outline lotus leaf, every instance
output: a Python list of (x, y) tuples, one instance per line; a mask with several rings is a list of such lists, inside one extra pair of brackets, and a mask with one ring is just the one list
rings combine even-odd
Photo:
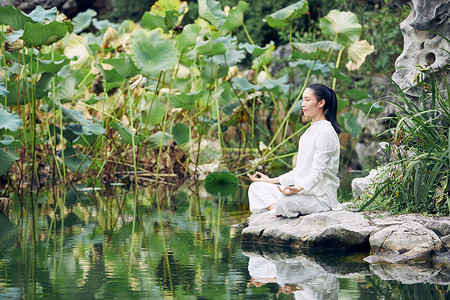
[(11, 113), (9, 113), (4, 109), (0, 107), (0, 129), (5, 129), (13, 131), (17, 131), (22, 125), (22, 119), (18, 116), (17, 112)]
[(293, 47), (296, 51), (293, 54), (293, 58), (299, 58), (309, 60), (315, 60), (320, 59), (323, 53), (327, 52), (331, 49), (335, 50), (339, 50), (343, 47), (340, 44), (332, 41), (318, 41), (320, 42), (308, 43), (292, 43)]
[(178, 145), (182, 145), (189, 142), (190, 140), (190, 131), (188, 126), (183, 123), (176, 123), (172, 128), (172, 134), (175, 141)]
[(111, 59), (104, 59), (103, 62), (112, 65), (119, 75), (120, 75), (126, 78), (130, 78), (135, 76), (138, 74), (138, 70), (136, 66), (132, 60), (127, 54), (122, 53), (119, 57)]
[(33, 21), (40, 23), (44, 23), (46, 20), (51, 21), (55, 21), (57, 17), (57, 8), (53, 7), (47, 10), (45, 10), (42, 6), (39, 5), (27, 15), (33, 19)]
[(142, 29), (136, 32), (132, 35), (131, 42), (132, 42), (131, 47), (133, 58), (138, 68), (147, 75), (155, 75), (162, 71), (170, 70), (178, 61), (178, 52), (174, 45), (173, 41), (163, 39), (160, 31), (156, 29), (152, 31)]
[(162, 31), (167, 31), (168, 29), (164, 17), (160, 15), (156, 15), (152, 14), (149, 12), (145, 12), (141, 19), (142, 26), (143, 26), (151, 30), (155, 29), (156, 28), (160, 28), (164, 30)]
[(108, 28), (109, 27), (113, 28), (117, 30), (118, 28), (118, 26), (116, 24), (112, 23), (108, 20), (97, 20), (97, 18), (93, 18), (92, 21), (93, 26), (98, 30), (102, 31)]
[(252, 64), (252, 68), (256, 70), (257, 70), (266, 65), (269, 65), (273, 58), (272, 52), (275, 50), (275, 45), (273, 45), (267, 48), (264, 52), (253, 60)]
[(0, 24), (8, 25), (10, 26), (15, 30), (20, 30), (25, 28), (26, 23), (30, 22), (34, 23), (33, 19), (25, 14), (21, 11), (18, 9), (16, 9), (11, 5), (7, 7), (0, 7)]
[(148, 117), (148, 123), (153, 126), (155, 126), (161, 123), (163, 119), (166, 112), (165, 108), (159, 99), (154, 97), (153, 95), (147, 95), (141, 102), (141, 106), (140, 110), (143, 114), (143, 120), (141, 120), (145, 123)]
[(68, 29), (64, 23), (54, 21), (48, 24), (30, 23), (26, 23), (23, 36), (20, 38), (30, 45), (35, 46), (49, 45), (64, 37), (68, 33)]
[(64, 49), (64, 55), (69, 58), (77, 57), (79, 59), (71, 61), (70, 65), (76, 67), (81, 68), (89, 61), (90, 55), (85, 43), (83, 37), (77, 35), (73, 33), (67, 37), (68, 41), (66, 46)]
[(358, 40), (361, 34), (362, 27), (359, 23), (357, 18), (355, 14), (351, 12), (343, 12), (336, 10), (331, 10), (326, 17), (320, 18), (319, 22), (319, 26), (323, 34), (343, 45), (349, 47)]
[(262, 54), (268, 49), (275, 44), (274, 43), (272, 40), (267, 46), (263, 47), (257, 46), (258, 45), (253, 45), (249, 43), (243, 43), (239, 44), (239, 49), (244, 49), (249, 53), (256, 57), (261, 55)]
[(354, 114), (353, 112), (348, 112), (343, 115), (338, 117), (339, 124), (343, 126), (344, 130), (352, 135), (353, 139), (356, 139), (359, 134), (361, 133), (362, 129), (362, 127), (357, 120), (357, 118)]
[(298, 59), (298, 60), (289, 63), (289, 66), (292, 68), (298, 67), (305, 75), (311, 72), (311, 74), (320, 74), (327, 78), (330, 73), (330, 69), (329, 65), (321, 63), (322, 62), (318, 61)]
[(358, 70), (368, 55), (374, 52), (374, 46), (369, 44), (367, 40), (363, 40), (361, 41), (357, 41), (350, 46), (348, 50), (348, 55), (349, 61), (346, 65), (347, 69), (350, 71)]
[(92, 161), (91, 161), (90, 157), (78, 152), (76, 149), (69, 147), (64, 150), (64, 162), (67, 167), (73, 172), (78, 171), (79, 173), (83, 173), (87, 171)]
[(232, 77), (232, 82), (233, 88), (242, 91), (247, 92), (256, 88), (255, 85), (251, 84), (246, 77), (234, 77), (233, 79)]
[(330, 64), (330, 69), (332, 76), (336, 78), (336, 79), (343, 80), (345, 83), (350, 84), (352, 83), (352, 79), (348, 76), (343, 73), (337, 68), (336, 68)]
[(201, 26), (194, 24), (189, 24), (184, 27), (184, 28), (181, 34), (176, 37), (177, 41), (178, 41), (177, 45), (177, 49), (182, 53), (185, 49), (190, 47), (196, 45), (196, 40), (201, 30)]
[(266, 20), (269, 26), (276, 28), (283, 28), (290, 24), (293, 20), (307, 13), (309, 9), (307, 0), (301, 0), (278, 11), (266, 17)]
[(1, 160), (0, 167), (0, 176), (6, 174), (12, 165), (18, 158), (12, 154), (3, 150), (4, 149), (0, 148), (0, 162)]
[[(24, 30), (22, 29), (18, 30), (16, 30), (12, 33), (8, 35), (7, 34), (6, 40), (10, 43), (14, 42), (21, 38), (23, 36)], [(7, 50), (7, 51), (12, 52), (14, 51), (11, 51)]]
[(281, 94), (285, 93), (285, 94), (289, 92), (290, 84), (285, 84), (287, 83), (289, 79), (289, 75), (287, 73), (286, 75), (278, 79), (267, 79), (263, 81), (258, 83), (258, 85), (260, 89), (272, 92), (276, 94)]
[(186, 2), (182, 2), (178, 0), (157, 0), (152, 6), (150, 12), (155, 15), (160, 15), (158, 16), (166, 17), (167, 15), (167, 11), (176, 11), (181, 13), (185, 8), (187, 11), (187, 4)]
[(1, 97), (5, 97), (7, 96), (9, 92), (6, 88), (5, 83), (0, 83), (0, 95)]
[(154, 134), (149, 137), (149, 146), (152, 148), (158, 148), (162, 146), (168, 146), (172, 144), (173, 140), (173, 136), (167, 133), (164, 133), (160, 131)]
[(196, 93), (191, 93), (185, 94), (187, 93), (182, 93), (170, 96), (170, 102), (174, 107), (178, 108), (187, 109), (191, 109), (197, 100), (203, 96), (204, 92), (194, 92)]
[[(7, 89), (9, 93), (8, 92), (7, 97), (3, 97), (4, 96), (0, 95), (0, 103), (4, 104), (8, 106), (13, 106), (22, 105), (30, 102), (30, 100), (26, 95), (26, 82), (23, 78), (22, 80), (11, 82), (9, 82)], [(4, 99), (5, 99), (6, 98), (6, 104)]]
[(198, 8), (199, 16), (204, 19), (206, 20), (216, 28), (220, 28), (223, 23), (225, 22), (226, 18), (225, 12), (221, 10), (220, 2), (213, 0), (198, 0)]
[(224, 34), (233, 30), (243, 25), (244, 19), (244, 12), (248, 6), (248, 3), (247, 3), (243, 1), (239, 1), (237, 6), (231, 9), (226, 17), (225, 23), (223, 24), (221, 28), (221, 32)]
[(205, 188), (207, 192), (213, 195), (223, 195), (221, 196), (227, 195), (234, 194), (238, 187), (238, 181), (236, 176), (227, 171), (216, 171), (207, 175), (205, 179)]
[(116, 129), (119, 133), (120, 136), (123, 142), (132, 146), (134, 141), (134, 145), (140, 145), (140, 144), (142, 140), (142, 136), (138, 135), (134, 135), (134, 140), (133, 142), (133, 137), (129, 130), (122, 125), (122, 124), (117, 122), (113, 122), (111, 125), (111, 128)]
[(78, 13), (72, 20), (74, 27), (73, 31), (78, 34), (88, 27), (90, 26), (92, 20), (96, 15), (97, 17), (97, 13), (94, 9), (89, 9), (84, 12)]
[(61, 107), (63, 119), (69, 122), (73, 122), (78, 123), (82, 125), (87, 123), (88, 121), (83, 117), (83, 113), (81, 111), (77, 111), (72, 109), (67, 108), (61, 105)]

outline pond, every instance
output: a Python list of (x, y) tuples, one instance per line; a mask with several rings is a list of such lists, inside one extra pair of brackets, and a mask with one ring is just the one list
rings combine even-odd
[[(246, 186), (240, 186), (238, 191), (230, 196), (211, 196), (202, 188), (160, 188), (156, 193), (150, 190), (141, 190), (136, 193), (127, 192), (118, 187), (113, 191), (104, 192), (77, 187), (66, 191), (56, 190), (46, 193), (33, 194), (33, 203), (29, 197), (2, 199), (0, 218), (0, 299), (244, 299), (448, 299), (450, 294), (444, 282), (427, 283), (428, 270), (412, 266), (392, 271), (365, 263), (362, 259), (367, 253), (338, 254), (325, 251), (304, 253), (294, 252), (284, 248), (241, 243), (240, 231), (230, 225), (243, 221), (249, 215), (246, 196)], [(27, 209), (23, 212), (19, 209), (21, 200)]]

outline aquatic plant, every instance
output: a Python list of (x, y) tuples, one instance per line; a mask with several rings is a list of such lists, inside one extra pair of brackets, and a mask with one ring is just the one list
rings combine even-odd
[[(54, 9), (46, 10), (38, 7), (28, 15), (11, 6), (0, 8), (1, 30), (1, 70), (4, 79), (0, 86), (0, 112), (6, 121), (0, 123), (2, 165), (0, 175), (7, 174), (10, 186), (15, 190), (30, 186), (40, 187), (47, 181), (68, 183), (81, 181), (94, 187), (120, 182), (126, 184), (182, 183), (187, 177), (195, 181), (211, 173), (235, 176), (261, 165), (291, 164), (285, 160), (295, 153), (296, 135), (306, 129), (298, 116), (301, 93), (315, 75), (321, 80), (351, 85), (353, 80), (339, 69), (343, 51), (358, 42), (361, 26), (350, 12), (333, 11), (320, 22), (323, 35), (331, 39), (308, 44), (290, 43), (289, 71), (285, 74), (271, 74), (269, 67), (274, 59), (273, 52), (276, 46), (272, 43), (262, 46), (254, 44), (243, 19), (249, 4), (241, 0), (234, 8), (222, 10), (218, 1), (198, 1), (199, 17), (193, 24), (180, 25), (189, 8), (185, 2), (161, 0), (142, 16), (141, 26), (129, 21), (116, 24), (96, 18), (96, 13), (91, 10), (78, 14), (71, 22)], [(308, 1), (302, 0), (269, 15), (265, 19), (270, 26), (278, 29), (290, 27), (292, 36), (292, 22), (308, 13)], [(340, 98), (343, 127), (356, 140), (361, 130), (355, 115), (359, 111), (357, 100), (369, 97), (364, 91), (355, 91), (349, 96), (358, 98), (352, 105)], [(239, 42), (232, 33), (240, 26), (246, 31), (248, 42)], [(293, 84), (293, 73), (304, 73), (299, 86)], [(240, 65), (247, 56), (251, 59), (251, 66)], [(361, 55), (357, 67), (363, 62), (369, 51)], [(336, 61), (332, 62), (336, 50)]]

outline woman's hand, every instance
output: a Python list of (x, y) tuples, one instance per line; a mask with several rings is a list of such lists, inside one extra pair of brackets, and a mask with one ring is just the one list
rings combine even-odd
[(282, 194), (287, 196), (296, 194), (303, 190), (303, 187), (287, 187), (281, 188), (279, 185), (278, 188)]
[(270, 178), (266, 175), (260, 172), (256, 171), (254, 175), (247, 174), (250, 179), (254, 182), (262, 182), (273, 183), (277, 183), (279, 182), (277, 178)]

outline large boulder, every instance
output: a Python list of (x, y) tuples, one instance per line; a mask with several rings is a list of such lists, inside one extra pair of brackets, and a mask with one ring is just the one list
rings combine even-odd
[(370, 238), (371, 252), (375, 254), (365, 258), (364, 260), (371, 263), (380, 262), (396, 263), (413, 262), (430, 262), (433, 254), (436, 252), (442, 252), (446, 249), (439, 237), (432, 231), (417, 222), (408, 221), (400, 224), (395, 224), (373, 233)]
[(247, 242), (270, 243), (277, 244), (299, 248), (319, 248), (349, 250), (361, 250), (369, 248), (369, 234), (379, 229), (369, 223), (369, 221), (359, 214), (347, 211), (328, 211), (330, 212), (315, 213), (297, 218), (277, 218), (274, 214), (267, 212), (252, 215), (248, 220), (249, 226), (242, 231), (242, 241)]

